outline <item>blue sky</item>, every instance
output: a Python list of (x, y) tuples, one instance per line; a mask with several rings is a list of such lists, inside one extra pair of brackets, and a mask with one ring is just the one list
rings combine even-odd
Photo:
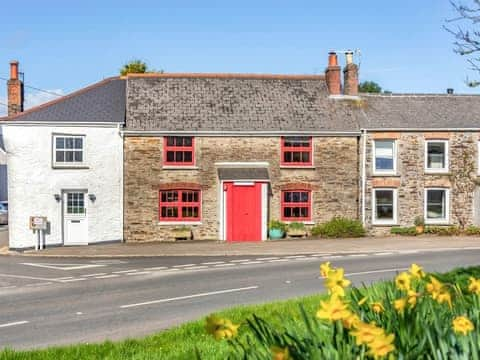
[[(476, 92), (480, 89), (470, 89), (464, 83), (466, 76), (474, 77), (465, 59), (452, 52), (452, 37), (441, 26), (454, 15), (448, 0), (356, 1), (351, 0), (281, 1), (244, 0), (240, 2), (218, 1), (124, 1), (120, 0), (42, 1), (2, 2), (0, 19), (0, 77), (8, 77), (8, 61), (18, 59), (28, 85), (63, 93), (67, 93), (117, 73), (122, 64), (133, 58), (143, 59), (153, 68), (173, 72), (241, 72), (264, 73), (323, 73), (329, 49), (362, 49), (360, 80), (374, 80), (384, 88), (396, 92), (445, 92), (446, 88), (453, 87), (457, 93)], [(27, 89), (29, 106), (47, 100), (50, 96)], [(0, 80), (0, 102), (5, 102), (5, 82)]]

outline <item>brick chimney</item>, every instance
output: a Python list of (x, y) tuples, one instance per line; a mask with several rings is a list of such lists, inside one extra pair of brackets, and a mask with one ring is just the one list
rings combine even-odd
[(10, 62), (10, 78), (7, 83), (8, 93), (8, 116), (11, 116), (21, 112), (23, 112), (24, 102), (24, 89), (23, 82), (20, 80), (19, 75), (18, 66), (19, 68), (19, 62), (14, 60)]
[(341, 95), (341, 68), (338, 64), (338, 60), (336, 52), (330, 52), (328, 60), (328, 66), (325, 72), (326, 81), (328, 89), (330, 95)]
[(344, 95), (354, 96), (358, 96), (358, 88), (359, 84), (358, 73), (358, 66), (353, 63), (353, 51), (346, 51), (346, 65), (343, 71), (344, 73)]

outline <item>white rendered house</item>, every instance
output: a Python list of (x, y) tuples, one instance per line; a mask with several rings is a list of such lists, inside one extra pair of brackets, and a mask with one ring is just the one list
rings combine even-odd
[(88, 244), (123, 240), (123, 141), (121, 133), (125, 118), (125, 81), (118, 78), (111, 78), (46, 104), (1, 119), (8, 169), (9, 219), (9, 245), (11, 249), (26, 249), (35, 247), (38, 235), (29, 227), (31, 217), (47, 217), (47, 224), (44, 239), (46, 246)]

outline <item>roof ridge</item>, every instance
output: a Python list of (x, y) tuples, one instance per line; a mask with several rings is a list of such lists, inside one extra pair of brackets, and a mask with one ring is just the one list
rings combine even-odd
[(399, 98), (432, 97), (450, 98), (451, 97), (480, 97), (480, 94), (454, 94), (432, 93), (393, 93), (389, 94), (369, 93), (359, 93), (360, 96), (371, 97), (393, 98), (395, 97)]
[(118, 75), (113, 77), (106, 78), (100, 81), (87, 86), (68, 94), (61, 97), (36, 106), (22, 112), (20, 112), (14, 115), (8, 116), (0, 117), (0, 121), (14, 120), (23, 116), (56, 104), (74, 97), (101, 86), (114, 80), (122, 79)]
[(131, 73), (122, 78), (196, 78), (219, 79), (258, 79), (293, 80), (324, 80), (325, 78), (324, 74), (272, 74), (250, 73), (139, 73), (141, 74)]

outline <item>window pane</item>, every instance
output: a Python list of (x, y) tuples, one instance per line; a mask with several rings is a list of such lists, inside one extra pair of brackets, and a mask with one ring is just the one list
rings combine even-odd
[(285, 152), (284, 153), (284, 162), (292, 162), (293, 160), (292, 152), (287, 151)]
[(161, 216), (164, 218), (174, 218), (178, 217), (178, 208), (176, 207), (161, 207)]
[(57, 137), (56, 140), (56, 149), (64, 149), (65, 145), (65, 141), (63, 137)]
[(81, 138), (75, 138), (75, 148), (78, 149), (82, 149), (83, 145), (83, 139)]
[(192, 137), (184, 137), (183, 140), (183, 146), (192, 146)]
[(375, 207), (376, 211), (376, 219), (381, 220), (394, 220), (394, 200), (393, 196), (394, 192), (390, 190), (376, 190), (375, 195), (376, 203)]
[(375, 141), (375, 165), (377, 170), (394, 170), (394, 141)]
[(67, 149), (73, 149), (74, 147), (74, 139), (72, 138), (65, 138), (65, 144)]
[(171, 151), (167, 151), (167, 162), (174, 162), (175, 160), (175, 152)]
[(176, 151), (175, 154), (175, 162), (183, 162), (183, 152), (181, 151)]
[(309, 147), (310, 145), (310, 141), (311, 141), (310, 137), (285, 137), (284, 140), (284, 146), (287, 147)]
[(74, 156), (75, 162), (82, 162), (83, 160), (83, 153), (80, 151), (76, 151)]
[(445, 143), (441, 142), (431, 142), (427, 144), (427, 168), (436, 169), (441, 169), (445, 168)]
[(73, 162), (73, 153), (72, 151), (68, 151), (66, 152), (65, 153), (65, 161), (68, 162)]
[(175, 138), (173, 137), (167, 137), (167, 146), (174, 146), (175, 144)]
[(192, 152), (190, 151), (186, 151), (184, 152), (183, 153), (183, 161), (186, 162), (192, 162)]
[(301, 159), (302, 162), (310, 162), (310, 153), (308, 152), (302, 152), (301, 155), (302, 158)]
[(427, 212), (426, 217), (429, 219), (446, 219), (446, 194), (445, 190), (427, 190)]
[(56, 151), (56, 162), (64, 162), (65, 160), (64, 152), (62, 151)]
[(297, 151), (293, 152), (292, 153), (292, 158), (293, 162), (301, 162), (301, 152), (295, 152)]

